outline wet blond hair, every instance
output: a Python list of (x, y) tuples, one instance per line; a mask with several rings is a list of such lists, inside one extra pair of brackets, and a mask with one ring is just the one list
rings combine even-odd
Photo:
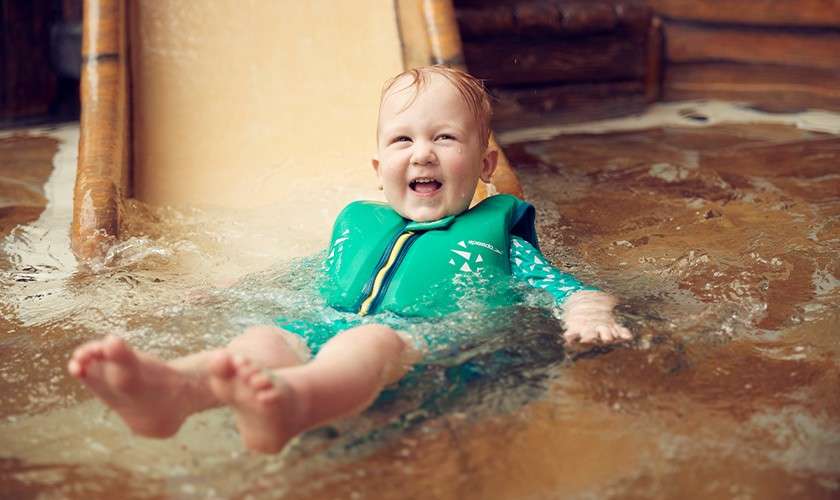
[[(399, 90), (414, 89), (414, 95), (402, 110), (406, 110), (429, 83), (432, 74), (436, 74), (444, 77), (455, 87), (474, 119), (477, 126), (479, 139), (483, 151), (488, 147), (491, 128), (492, 109), (489, 96), (482, 81), (463, 71), (441, 65), (435, 65), (409, 69), (387, 80), (383, 87), (380, 98), (380, 114), (382, 104), (385, 98), (398, 82), (404, 78), (408, 78), (409, 82)], [(379, 122), (376, 129), (379, 130)]]

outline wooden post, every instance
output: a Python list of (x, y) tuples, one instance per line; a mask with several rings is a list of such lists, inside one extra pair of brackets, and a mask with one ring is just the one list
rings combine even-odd
[(130, 121), (129, 112), (126, 5), (123, 0), (86, 0), (84, 4), (83, 38), (82, 43), (81, 102), (82, 103), (78, 167), (74, 193), (74, 206), (71, 239), (72, 248), (78, 257), (86, 259), (102, 256), (110, 242), (118, 236), (120, 204), (129, 187), (129, 133)]

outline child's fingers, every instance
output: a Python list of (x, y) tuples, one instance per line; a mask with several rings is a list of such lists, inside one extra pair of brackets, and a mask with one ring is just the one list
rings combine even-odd
[(563, 335), (564, 339), (568, 342), (578, 342), (582, 344), (586, 344), (598, 342), (607, 344), (627, 340), (632, 340), (632, 333), (626, 328), (620, 325), (611, 322), (611, 324), (604, 324), (586, 325), (578, 327), (568, 328)]
[(614, 339), (612, 328), (608, 325), (598, 325), (595, 329), (600, 340), (605, 343), (611, 343)]
[(631, 332), (625, 327), (620, 325), (616, 325), (615, 328), (617, 337), (626, 340), (632, 340), (633, 336)]
[(619, 327), (616, 325), (610, 325), (609, 329), (610, 331), (610, 337), (611, 337), (610, 341), (611, 343), (615, 343), (623, 341), (624, 339), (620, 333), (618, 329)]
[(567, 329), (565, 333), (563, 335), (564, 339), (568, 342), (573, 342), (579, 339), (580, 337), (580, 332), (576, 329)]
[(594, 327), (588, 326), (581, 329), (580, 338), (579, 342), (585, 344), (592, 343), (598, 340), (599, 336), (597, 331)]

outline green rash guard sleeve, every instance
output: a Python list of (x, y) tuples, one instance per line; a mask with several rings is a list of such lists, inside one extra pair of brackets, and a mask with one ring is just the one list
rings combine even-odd
[(578, 291), (585, 290), (591, 290), (598, 291), (599, 289), (582, 283), (572, 275), (565, 273), (552, 266), (539, 250), (526, 240), (512, 234), (510, 258), (512, 274), (518, 279), (526, 282), (532, 287), (544, 290), (549, 293), (555, 298), (557, 305), (562, 304), (568, 296)]

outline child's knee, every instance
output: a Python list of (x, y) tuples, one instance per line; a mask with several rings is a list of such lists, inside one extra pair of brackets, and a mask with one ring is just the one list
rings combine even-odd
[(245, 329), (242, 334), (233, 341), (238, 339), (253, 338), (275, 336), (282, 330), (274, 326), (262, 324), (264, 325), (254, 325)]
[(269, 349), (280, 342), (283, 342), (280, 329), (267, 325), (255, 325), (244, 330), (243, 333), (231, 340), (228, 347), (234, 350), (238, 350)]
[(389, 353), (395, 358), (399, 360), (399, 364), (409, 366), (419, 361), (423, 357), (424, 347), (417, 344), (410, 336), (403, 332), (397, 331), (384, 325), (369, 325), (370, 329), (363, 333), (367, 335), (375, 335), (380, 346), (380, 349)]
[[(252, 358), (257, 358), (272, 366), (276, 363), (280, 365), (295, 364), (307, 361), (311, 356), (310, 350), (303, 339), (296, 335), (271, 325), (257, 325), (247, 328), (242, 334), (231, 341), (227, 348)], [(296, 359), (287, 359), (290, 352)]]
[(378, 327), (370, 330), (365, 334), (376, 336), (380, 352), (387, 353), (381, 376), (382, 382), (386, 385), (392, 384), (398, 380), (416, 363), (423, 358), (422, 352), (409, 336), (404, 333), (397, 331), (383, 325), (370, 325)]
[(398, 356), (407, 346), (397, 332), (391, 328), (384, 325), (376, 324), (369, 324), (341, 332), (339, 335), (346, 337), (357, 337), (365, 342), (374, 344), (378, 350), (388, 352)]
[(402, 352), (401, 359), (402, 363), (408, 366), (412, 365), (420, 361), (428, 352), (428, 347), (426, 343), (417, 339), (402, 331), (395, 331), (397, 335), (404, 344), (404, 348)]

